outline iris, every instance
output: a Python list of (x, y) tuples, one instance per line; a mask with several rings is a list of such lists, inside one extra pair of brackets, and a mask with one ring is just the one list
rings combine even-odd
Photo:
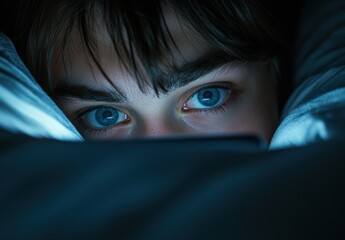
[(205, 106), (208, 107), (212, 107), (218, 104), (219, 103), (221, 94), (219, 89), (217, 88), (211, 88), (209, 89), (204, 89), (197, 92), (197, 97), (200, 103)]
[(224, 87), (214, 86), (213, 87), (209, 87), (203, 88), (195, 92), (186, 103), (185, 106), (188, 109), (208, 109), (215, 108), (223, 104), (228, 98), (231, 92), (229, 88)]
[(108, 108), (110, 109), (97, 109), (95, 115), (96, 113), (96, 119), (99, 124), (105, 127), (115, 124), (117, 122), (119, 114), (118, 113), (115, 109)]
[(100, 107), (93, 110), (92, 110), (84, 115), (84, 119), (88, 125), (89, 125), (94, 128), (105, 128), (116, 124), (122, 122), (126, 120), (126, 114), (120, 111), (115, 108), (109, 107)]

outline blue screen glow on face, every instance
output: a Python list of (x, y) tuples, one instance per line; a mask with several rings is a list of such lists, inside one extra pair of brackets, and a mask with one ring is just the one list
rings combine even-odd
[[(89, 57), (82, 46), (80, 37), (77, 30), (73, 30), (66, 48), (72, 50), (65, 53), (65, 59), (69, 59), (68, 68), (60, 61), (53, 65), (53, 72), (57, 73), (53, 80), (57, 83), (65, 81), (65, 86), (74, 90), (64, 89), (68, 93), (63, 96), (57, 96), (59, 100), (58, 104), (67, 116), (86, 139), (118, 139), (142, 137), (160, 137), (194, 135), (229, 135), (250, 134), (257, 135), (269, 141), (274, 131), (278, 121), (278, 113), (275, 80), (272, 75), (270, 62), (266, 61), (250, 62), (239, 61), (235, 63), (221, 57), (217, 58), (216, 52), (208, 42), (187, 24), (172, 16), (169, 22), (170, 33), (175, 42), (172, 52), (167, 53), (166, 59), (170, 60), (173, 54), (174, 62), (172, 66), (166, 65), (167, 75), (176, 73), (183, 83), (158, 96), (149, 85), (146, 92), (139, 88), (135, 74), (124, 68), (105, 30), (100, 27), (96, 32), (96, 36), (100, 36), (97, 50), (102, 67), (112, 84), (106, 79), (97, 66)], [(199, 70), (200, 62), (207, 66)], [(119, 90), (120, 94), (114, 91), (113, 85)], [(209, 62), (216, 63), (209, 67)], [(177, 78), (166, 79), (173, 81)], [(186, 70), (186, 66), (193, 66)], [(188, 76), (201, 76), (188, 78)], [(209, 57), (210, 52), (213, 57)]]
[[(222, 86), (206, 86), (208, 87), (203, 87), (195, 92), (183, 105), (183, 111), (187, 111), (194, 110), (194, 111), (201, 110), (206, 111), (211, 109), (214, 111), (220, 107), (224, 107), (225, 104), (229, 99), (231, 91), (229, 88)], [(100, 106), (88, 109), (80, 114), (81, 121), (83, 121), (88, 127), (96, 129), (104, 129), (112, 127), (116, 125), (121, 124), (129, 120), (128, 116), (123, 112), (113, 107), (107, 106)]]

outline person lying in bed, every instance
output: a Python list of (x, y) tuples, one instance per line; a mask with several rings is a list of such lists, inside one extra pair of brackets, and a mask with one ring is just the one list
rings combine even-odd
[(237, 0), (232, 1), (216, 0), (208, 1), (188, 0), (178, 1), (166, 0), (144, 1), (140, 0), (68, 1), (59, 1), (45, 0), (37, 10), (28, 41), (28, 59), (27, 64), (37, 81), (59, 106), (85, 139), (98, 139), (198, 135), (227, 135), (254, 134), (269, 142), (278, 124), (279, 114), (277, 96), (277, 87), (279, 75), (278, 57), (280, 44), (268, 18), (257, 1)]

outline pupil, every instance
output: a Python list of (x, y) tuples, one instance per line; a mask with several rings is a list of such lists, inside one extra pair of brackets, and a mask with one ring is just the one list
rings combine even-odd
[(198, 95), (198, 99), (201, 104), (207, 107), (213, 107), (218, 104), (219, 101), (221, 96), (220, 95), (220, 91), (216, 88), (212, 88), (214, 89), (207, 89), (199, 92)]
[(112, 113), (108, 110), (109, 111), (105, 111), (103, 114), (103, 118), (105, 119), (109, 119), (112, 115)]
[(208, 99), (212, 98), (213, 95), (211, 91), (209, 90), (208, 90), (204, 92), (203, 97)]
[(98, 123), (99, 124), (105, 127), (110, 126), (117, 123), (119, 115), (120, 114), (116, 111), (118, 110), (108, 109), (99, 109), (96, 113), (96, 119)]

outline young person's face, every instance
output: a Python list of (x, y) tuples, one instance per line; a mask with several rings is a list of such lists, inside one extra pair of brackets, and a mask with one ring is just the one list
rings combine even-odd
[[(168, 70), (168, 75), (173, 76), (176, 81), (176, 87), (167, 93), (159, 96), (151, 89), (143, 93), (137, 85), (135, 76), (127, 71), (121, 64), (104, 29), (99, 29), (97, 34), (100, 60), (102, 67), (115, 86), (121, 90), (123, 97), (114, 92), (111, 85), (87, 55), (77, 31), (73, 31), (68, 43), (67, 68), (58, 57), (53, 67), (54, 82), (58, 85), (60, 90), (57, 97), (59, 105), (68, 117), (85, 138), (125, 138), (196, 135), (226, 135), (255, 134), (269, 141), (276, 126), (278, 116), (275, 81), (271, 75), (269, 63), (261, 62), (236, 63), (232, 62), (220, 62), (218, 66), (208, 71), (198, 79), (188, 79), (190, 71), (200, 71), (205, 69), (195, 69), (190, 66), (201, 61), (210, 61), (218, 59), (205, 59), (212, 51), (212, 47), (202, 37), (186, 24), (178, 21), (173, 17), (168, 20), (168, 25), (177, 47), (173, 52), (179, 72), (172, 68)], [(182, 80), (188, 84), (178, 84)]]

